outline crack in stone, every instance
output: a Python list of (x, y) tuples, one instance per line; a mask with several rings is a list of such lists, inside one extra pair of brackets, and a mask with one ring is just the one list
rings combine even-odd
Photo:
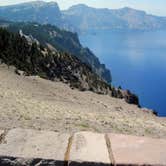
[(73, 140), (74, 135), (73, 134), (70, 138), (69, 136), (68, 144), (65, 154), (64, 161), (64, 163), (65, 161), (64, 166), (68, 166), (69, 164), (70, 153)]
[(111, 142), (108, 135), (109, 134), (105, 134), (105, 138), (106, 144), (108, 151), (111, 164), (111, 166), (116, 166), (115, 158), (114, 157), (111, 145)]
[(0, 144), (6, 143), (5, 138), (8, 132), (8, 130), (5, 130), (0, 136)]

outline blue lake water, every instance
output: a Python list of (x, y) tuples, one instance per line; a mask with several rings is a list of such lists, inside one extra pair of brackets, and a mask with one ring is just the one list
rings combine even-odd
[(142, 32), (134, 31), (130, 32), (114, 31), (95, 31), (97, 32), (82, 34), (80, 36), (80, 40), (83, 45), (89, 47), (97, 57), (99, 57), (100, 61), (105, 64), (111, 70), (113, 81), (112, 83), (117, 86), (121, 85), (125, 89), (129, 89), (135, 93), (139, 96), (141, 106), (150, 108), (156, 110), (160, 116), (166, 116), (166, 31), (154, 31)]

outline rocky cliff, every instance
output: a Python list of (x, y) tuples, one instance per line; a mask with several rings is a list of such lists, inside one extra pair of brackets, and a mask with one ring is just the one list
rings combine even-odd
[(17, 34), (11, 33), (4, 29), (0, 29), (0, 57), (1, 61), (8, 65), (13, 65), (17, 68), (16, 73), (19, 74), (18, 70), (23, 70), (25, 75), (38, 75), (43, 78), (53, 80), (57, 79), (66, 83), (69, 83), (71, 87), (80, 89), (81, 90), (88, 90), (92, 91), (96, 93), (104, 94), (108, 94), (111, 96), (119, 98), (125, 98), (126, 102), (139, 105), (138, 97), (129, 92), (123, 93), (123, 91), (115, 88), (108, 84), (97, 75), (93, 71), (90, 67), (83, 63), (78, 59), (76, 57), (72, 56), (68, 53), (61, 52), (56, 50), (53, 46), (49, 45), (46, 47), (44, 47), (37, 42), (32, 37), (27, 40), (27, 36), (21, 34)]
[(67, 10), (63, 11), (64, 17), (66, 20), (66, 22), (68, 22), (72, 25), (77, 29), (79, 29), (82, 33), (82, 31), (97, 30), (106, 30), (104, 29), (113, 30), (149, 30), (166, 29), (166, 19), (165, 17), (161, 17), (148, 14), (144, 11), (142, 11), (126, 7), (119, 9), (106, 9), (108, 8), (99, 9), (80, 4), (81, 5), (77, 5), (73, 6)]
[(110, 71), (106, 68), (104, 64), (101, 64), (98, 58), (87, 48), (85, 48), (81, 45), (77, 34), (68, 31), (62, 30), (55, 26), (51, 25), (42, 25), (35, 23), (25, 23), (21, 22), (23, 23), (10, 23), (8, 29), (9, 30), (13, 32), (18, 33), (21, 29), (24, 34), (28, 36), (28, 35), (33, 37), (37, 39), (42, 45), (47, 46), (50, 44), (59, 51), (67, 52), (76, 57), (82, 62), (86, 64), (100, 77), (104, 80), (110, 83), (112, 79)]

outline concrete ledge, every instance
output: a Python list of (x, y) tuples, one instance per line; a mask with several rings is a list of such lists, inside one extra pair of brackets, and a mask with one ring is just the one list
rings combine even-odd
[(166, 140), (162, 139), (155, 139), (143, 137), (132, 136), (128, 135), (110, 134), (109, 133), (109, 138), (111, 143), (112, 153), (113, 151), (114, 160), (116, 165), (154, 165), (152, 166), (166, 165)]
[(30, 158), (35, 158), (52, 159), (57, 160), (64, 161), (64, 155), (66, 151), (68, 144), (68, 138), (71, 136), (68, 134), (60, 134), (55, 132), (45, 131), (28, 130), (22, 129), (13, 129), (8, 132), (3, 143), (0, 144), (0, 156), (9, 156), (13, 157)]
[(80, 163), (89, 162), (110, 164), (110, 160), (108, 151), (106, 143), (104, 134), (99, 134), (88, 132), (79, 132), (81, 133), (76, 133), (73, 138), (70, 154), (69, 161), (70, 159), (70, 166), (76, 165), (78, 165), (73, 163), (79, 163), (81, 164), (79, 165), (84, 165)]
[(21, 129), (13, 129), (7, 132), (5, 131), (0, 131), (1, 142), (0, 143), (0, 166), (66, 166), (108, 166), (112, 165), (121, 166), (166, 166), (166, 140), (162, 139), (155, 139), (143, 137), (139, 137), (127, 135), (111, 134), (103, 134), (88, 132), (83, 132), (75, 133), (74, 135), (58, 133), (50, 131), (41, 131)]

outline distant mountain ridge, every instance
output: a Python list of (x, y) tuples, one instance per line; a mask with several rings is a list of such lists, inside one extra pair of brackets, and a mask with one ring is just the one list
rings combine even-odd
[(8, 20), (15, 21), (27, 21), (38, 22), (42, 24), (52, 24), (65, 29), (79, 32), (82, 31), (106, 29), (137, 30), (151, 30), (166, 29), (166, 17), (162, 17), (150, 15), (143, 11), (137, 10), (130, 8), (126, 7), (119, 9), (106, 9), (108, 8), (99, 9), (91, 7), (85, 6), (87, 5), (81, 4), (75, 5), (66, 10), (61, 11), (57, 3), (55, 2), (33, 1), (32, 2), (24, 3), (16, 5), (4, 6), (0, 7), (0, 17)]
[(58, 4), (55, 2), (51, 2), (47, 3), (43, 1), (33, 1), (33, 2), (18, 4), (19, 5), (15, 5), (0, 7), (0, 16), (1, 16), (5, 19), (7, 19), (13, 21), (29, 21), (43, 23), (43, 24), (50, 23), (54, 23), (58, 25), (60, 25), (61, 21), (61, 13)]
[(119, 9), (108, 9), (106, 8), (100, 9), (89, 7), (85, 5), (81, 4), (82, 5), (76, 5), (71, 7), (67, 10), (63, 11), (64, 16), (69, 23), (72, 24), (81, 30), (108, 29), (137, 30), (149, 30), (162, 29), (166, 29), (166, 17), (162, 17), (150, 15), (146, 14), (146, 12), (126, 7)]

